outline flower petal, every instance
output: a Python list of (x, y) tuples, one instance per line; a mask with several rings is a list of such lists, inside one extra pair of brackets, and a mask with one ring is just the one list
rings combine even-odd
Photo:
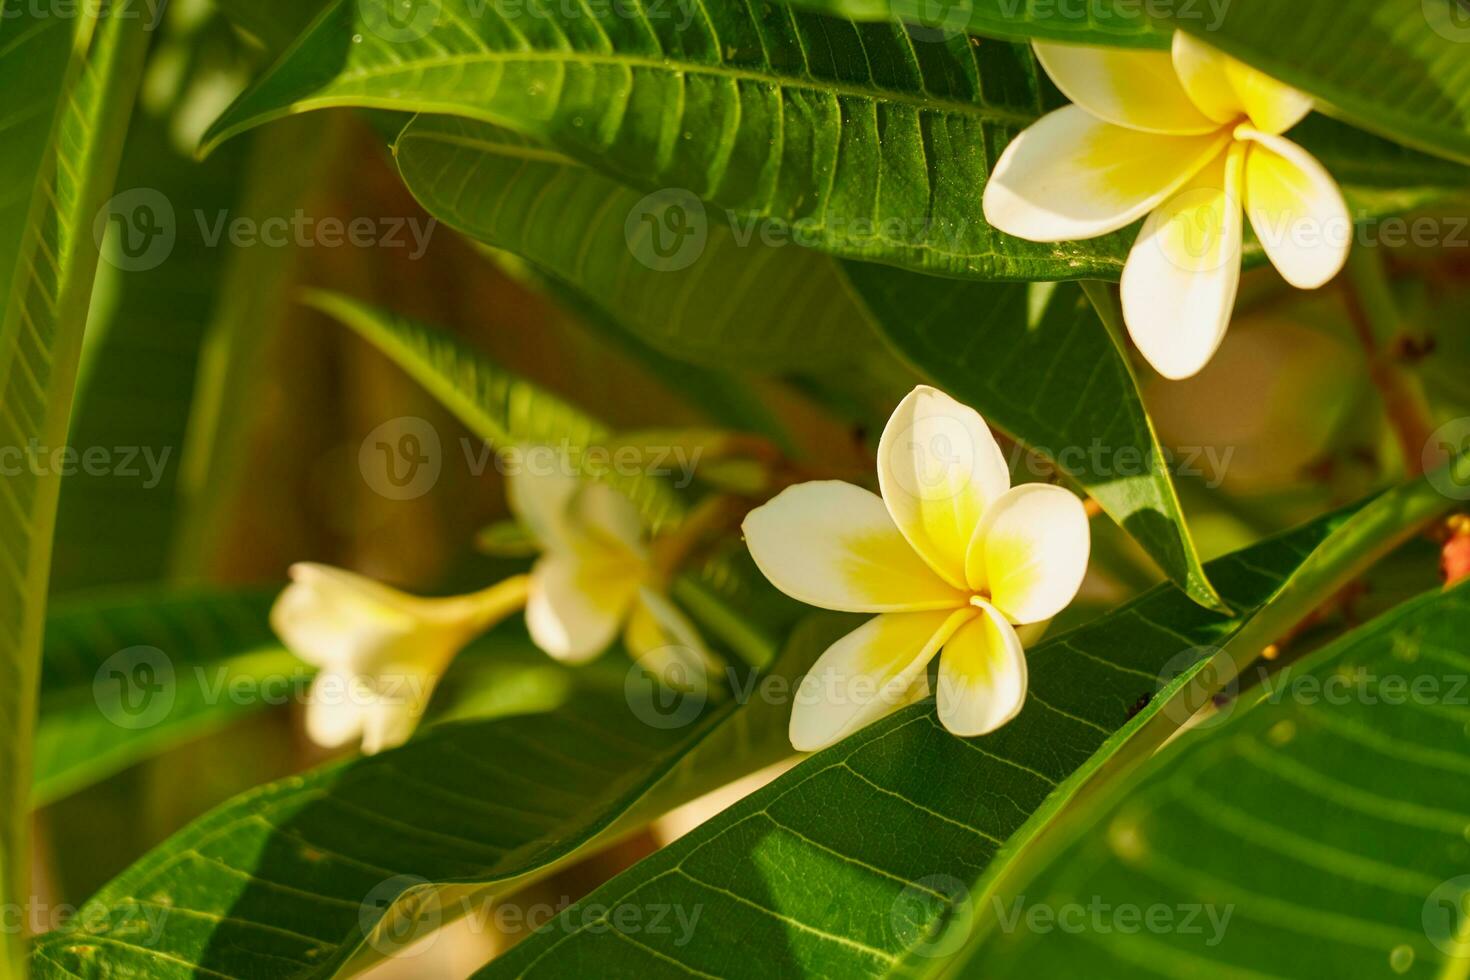
[(1239, 121), (1246, 113), (1246, 107), (1232, 84), (1228, 70), (1229, 59), (1222, 53), (1181, 30), (1176, 30), (1173, 40), (1172, 53), (1173, 66), (1184, 88), (1195, 105), (1212, 119), (1221, 124)]
[(1124, 318), (1134, 342), (1151, 365), (1164, 377), (1176, 380), (1192, 376), (1204, 367), (1221, 344), (1232, 314), (1239, 283), (1243, 238), (1243, 220), (1240, 189), (1245, 146), (1238, 144), (1150, 216), (1133, 247), (1123, 273), (1121, 290)]
[(1200, 109), (1221, 122), (1240, 121), (1247, 116), (1255, 126), (1272, 134), (1282, 133), (1294, 126), (1310, 113), (1314, 104), (1312, 97), (1291, 87), (1181, 31), (1176, 31), (1173, 44), (1174, 66), (1184, 86)]
[(630, 655), (658, 677), (667, 687), (687, 691), (704, 691), (707, 687), (708, 676), (719, 666), (692, 622), (666, 597), (645, 586), (640, 588), (629, 619), (624, 641)]
[(1230, 133), (1222, 130), (1199, 136), (1166, 136), (1144, 133), (1103, 122), (1077, 106), (1069, 106), (1046, 115), (1014, 139), (999, 159), (984, 189), (983, 208), (987, 222), (1004, 233), (1040, 243), (1094, 238), (1124, 228), (1159, 205), (1216, 157), (1229, 141)]
[(569, 470), (559, 466), (550, 468), (531, 463), (543, 455), (553, 459), (561, 458), (551, 451), (541, 455), (528, 450), (523, 455), (522, 466), (508, 473), (505, 485), (507, 506), (544, 550), (564, 545), (571, 503), (581, 484)]
[(1344, 268), (1353, 239), (1353, 225), (1347, 204), (1335, 180), (1311, 154), (1283, 137), (1247, 130), (1243, 133), (1254, 143), (1246, 153), (1244, 189), (1246, 209), (1254, 229), (1272, 263), (1289, 283), (1300, 289), (1316, 289), (1327, 283)]
[(975, 737), (993, 732), (1014, 718), (1023, 707), (1028, 681), (1027, 665), (1020, 639), (1015, 630), (995, 608), (985, 604), (980, 607), (981, 613), (958, 630), (945, 645), (940, 657), (937, 698), (938, 715), (945, 728), (959, 737)]
[(582, 561), (577, 555), (551, 553), (538, 560), (532, 570), (526, 614), (527, 626), (536, 645), (555, 658), (573, 663), (585, 662), (603, 652), (613, 640), (637, 593), (642, 567)]
[(1061, 487), (1045, 484), (1027, 484), (1012, 489), (993, 504), (975, 534), (966, 566), (974, 590), (987, 590), (995, 607), (1013, 624), (1041, 623), (1063, 610), (1075, 596), (1086, 572), (1090, 550), (1090, 526), (1083, 504), (1077, 496)]
[(336, 669), (324, 669), (313, 678), (307, 701), (305, 716), (306, 733), (312, 742), (325, 748), (339, 748), (358, 738), (363, 731), (364, 721), (363, 711), (354, 694), (355, 676)]
[(797, 693), (790, 725), (792, 747), (805, 752), (820, 750), (909, 703), (915, 681), (952, 633), (976, 615), (973, 607), (950, 612), (897, 613), (877, 616), (833, 644), (822, 656), (803, 679)]
[(636, 507), (625, 495), (603, 483), (585, 484), (572, 499), (572, 526), (585, 543), (594, 543), (598, 546), (625, 551), (639, 559), (647, 558), (647, 547), (644, 540), (642, 522)]
[(856, 612), (895, 612), (957, 608), (967, 601), (966, 596), (934, 573), (899, 531), (882, 500), (867, 490), (846, 483), (827, 481), (792, 486), (747, 516), (742, 527), (751, 555), (764, 575), (780, 590), (802, 602), (824, 608)]
[(1010, 478), (1006, 460), (985, 421), (977, 412), (933, 387), (918, 386), (899, 404), (886, 425), (878, 449), (878, 473), (883, 502), (905, 538), (939, 575), (956, 588), (966, 590), (965, 557), (971, 537), (988, 505), (1009, 488)]
[(1035, 41), (1032, 47), (1047, 73), (1069, 99), (1099, 119), (1123, 127), (1149, 133), (1184, 135), (1209, 133), (1219, 128), (1219, 123), (1200, 110), (1182, 84), (1169, 53)]

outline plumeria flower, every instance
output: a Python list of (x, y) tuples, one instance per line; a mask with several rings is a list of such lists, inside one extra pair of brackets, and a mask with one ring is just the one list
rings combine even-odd
[(938, 390), (920, 386), (902, 401), (887, 424), (878, 448), (879, 495), (844, 482), (813, 482), (791, 487), (749, 515), (742, 527), (753, 559), (774, 586), (802, 602), (833, 610), (876, 614), (874, 618), (832, 645), (809, 672), (791, 718), (791, 742), (798, 750), (813, 751), (831, 744), (922, 694), (929, 662), (940, 653), (937, 696), (939, 718), (949, 731), (965, 737), (989, 733), (1012, 719), (1021, 709), (1027, 688), (1027, 667), (1016, 625), (1041, 623), (1065, 608), (1079, 589), (1089, 558), (1090, 534), (1085, 508), (1076, 496), (1056, 486), (1031, 484), (1012, 488), (1004, 455), (981, 416)]
[(526, 618), (533, 642), (552, 657), (570, 663), (584, 663), (605, 651), (622, 629), (625, 646), (635, 659), (673, 686), (701, 688), (713, 660), (694, 626), (663, 593), (662, 577), (635, 507), (626, 497), (602, 483), (585, 483), (566, 472), (513, 472), (507, 483), (508, 505), (543, 551), (531, 572)]
[(1353, 234), (1349, 211), (1337, 183), (1315, 158), (1281, 135), (1311, 112), (1311, 98), (1180, 32), (1175, 33), (1172, 54), (1037, 42), (1032, 46), (1048, 74), (1075, 104), (1048, 114), (1014, 140), (999, 160), (984, 192), (984, 211), (990, 224), (1007, 233), (1040, 243), (1087, 239), (1115, 232), (1148, 214), (1121, 277), (1123, 310), (1129, 332), (1146, 359), (1166, 378), (1182, 379), (1200, 371), (1222, 342), (1238, 292), (1245, 212), (1271, 261), (1287, 281), (1300, 289), (1320, 288), (1343, 268)]
[(456, 654), (471, 640), (526, 604), (527, 579), (523, 575), (470, 595), (438, 599), (412, 596), (355, 573), (320, 564), (300, 563), (290, 568), (292, 583), (282, 592), (271, 612), (272, 626), (289, 649), (320, 670), (311, 687), (305, 727), (311, 740), (326, 747), (338, 747), (360, 738), (363, 753), (371, 754), (402, 743), (410, 736), (427, 706), (435, 684)]

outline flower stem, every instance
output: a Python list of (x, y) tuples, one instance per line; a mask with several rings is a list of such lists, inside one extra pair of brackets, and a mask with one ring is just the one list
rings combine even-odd
[(1375, 248), (1356, 248), (1350, 253), (1343, 291), (1351, 325), (1365, 353), (1369, 375), (1382, 400), (1386, 414), (1400, 448), (1406, 470), (1411, 476), (1423, 473), (1423, 451), (1432, 430), (1427, 401), (1418, 378), (1406, 369), (1392, 353), (1396, 342), (1404, 333), (1402, 318), (1394, 302), (1392, 291), (1382, 260)]
[(520, 574), (503, 580), (488, 588), (465, 597), (467, 601), (472, 602), (476, 609), (476, 625), (479, 630), (487, 630), (524, 607), (528, 599), (530, 575)]

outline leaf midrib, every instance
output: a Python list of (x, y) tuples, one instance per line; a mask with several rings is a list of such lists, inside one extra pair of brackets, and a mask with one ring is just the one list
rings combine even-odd
[[(363, 69), (337, 76), (333, 84), (350, 84), (367, 78), (384, 78), (462, 64), (521, 62), (540, 62), (649, 69), (685, 75), (690, 74), (767, 84), (780, 88), (811, 90), (829, 94), (909, 106), (917, 109), (979, 116), (987, 121), (1028, 125), (1038, 118), (1038, 113), (1025, 113), (987, 103), (965, 102), (935, 97), (927, 93), (911, 95), (895, 90), (805, 76), (787, 76), (765, 71), (654, 57), (612, 54), (596, 55), (572, 51), (542, 51), (504, 52), (486, 51), (403, 62), (372, 69)], [(308, 98), (293, 103), (299, 107), (320, 104), (322, 100)], [(401, 104), (412, 100), (394, 100)]]

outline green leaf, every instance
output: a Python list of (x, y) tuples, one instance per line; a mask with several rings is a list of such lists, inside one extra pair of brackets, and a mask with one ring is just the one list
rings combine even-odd
[(537, 445), (569, 450), (571, 464), (584, 476), (603, 480), (626, 494), (637, 506), (652, 530), (681, 519), (685, 505), (668, 482), (649, 472), (625, 473), (588, 451), (608, 447), (613, 434), (608, 428), (565, 401), (504, 370), (448, 333), (393, 315), (341, 295), (312, 290), (304, 295), (306, 303), (350, 327), (410, 374), (475, 433), (491, 445), (505, 450)]
[[(1085, 2), (1028, 2), (1024, 0), (788, 0), (795, 5), (816, 12), (859, 21), (903, 20), (920, 28), (917, 37), (931, 42), (964, 31), (1012, 40), (1044, 39), (1071, 43), (1153, 48), (1168, 48), (1172, 31), (1147, 16), (1145, 4), (1119, 0), (1089, 0)], [(1209, 17), (1211, 5), (1202, 0), (1191, 7), (1199, 15)]]
[(1202, 569), (1171, 478), (1169, 462), (1155, 434), (1130, 367), (1077, 287), (1066, 283), (1049, 289), (992, 283), (937, 282), (911, 273), (871, 264), (847, 263), (844, 268), (854, 291), (865, 303), (873, 321), (900, 354), (937, 384), (1053, 463), (1057, 470), (1092, 496), (1197, 603), (1218, 608), (1221, 601)]
[[(395, 926), (396, 942), (379, 932), (357, 961), (387, 954), (460, 914), (484, 914), (484, 903), (634, 829), (670, 808), (789, 755), (785, 705), (761, 696), (711, 705), (696, 699), (668, 702), (629, 661), (611, 655), (580, 669), (557, 665), (532, 647), (519, 625), (509, 622), (491, 635), (496, 662), (529, 662), (556, 678), (562, 695), (547, 707), (508, 717), (435, 725), (401, 748), (344, 765), (328, 767), (248, 792), (180, 832), (104, 888), (78, 913), (73, 928), (38, 939), (32, 965), (36, 977), (152, 976), (327, 977), (354, 957), (390, 906), (396, 916), (420, 915), (417, 924)], [(807, 669), (824, 647), (852, 624), (850, 618), (822, 615), (798, 629), (772, 674), (788, 683)]]
[[(767, 247), (757, 238), (742, 238), (717, 216), (713, 222), (693, 195), (673, 193), (655, 201), (510, 131), (470, 120), (441, 116), (419, 116), (401, 133), (393, 150), (404, 181), (423, 206), (438, 219), (488, 245), (510, 251), (570, 285), (644, 341), (669, 356), (706, 366), (782, 372), (830, 362), (834, 371), (864, 352), (864, 326), (845, 296), (841, 278), (829, 257), (809, 249)], [(656, 251), (653, 242), (675, 221), (690, 232), (666, 258)]]
[[(1332, 516), (1207, 566), (1228, 603), (1252, 614), (1233, 619), (1211, 614), (1168, 585), (1028, 652), (1030, 691), (1019, 717), (991, 736), (968, 741), (949, 735), (937, 721), (932, 700), (905, 709), (809, 759), (688, 835), (623, 873), (476, 976), (559, 976), (596, 965), (602, 974), (635, 975), (668, 967), (714, 975), (842, 976), (921, 972), (933, 966), (931, 940), (947, 917), (947, 906), (1002, 874), (1096, 778), (1118, 771), (1150, 752), (1214, 691), (1200, 681), (1202, 670), (1235, 656), (1244, 664), (1378, 559), (1452, 506), (1429, 481), (1419, 481), (1370, 503), (1351, 517)], [(701, 908), (703, 925), (690, 943), (670, 934), (626, 934), (610, 916), (624, 905)]]
[[(1212, 718), (1206, 729), (1185, 735), (1153, 763), (1070, 817), (1067, 829), (995, 890), (971, 904), (969, 958), (960, 974), (970, 976), (1054, 976), (1074, 973), (1083, 962), (1089, 977), (1136, 977), (1141, 966), (1178, 975), (1198, 969), (1213, 975), (1453, 977), (1463, 975), (1470, 944), (1463, 917), (1470, 892), (1464, 860), (1470, 779), (1464, 636), (1470, 627), (1470, 585), (1405, 603), (1273, 677)], [(1108, 909), (1166, 907), (1172, 918), (1169, 928), (1038, 930), (1012, 924), (1032, 906), (1082, 896)], [(1190, 909), (1196, 910), (1197, 928), (1177, 928)]]
[(206, 145), (288, 113), (348, 105), (464, 116), (511, 129), (638, 188), (682, 188), (734, 211), (741, 222), (772, 218), (821, 250), (968, 277), (1022, 279), (1117, 278), (1126, 252), (1126, 236), (1115, 235), (1081, 244), (1037, 244), (998, 235), (984, 223), (980, 198), (989, 169), (1012, 137), (1041, 113), (1045, 91), (1029, 50), (1006, 42), (957, 38), (946, 44), (916, 43), (899, 24), (855, 24), (746, 0), (731, 0), (682, 8), (645, 1), (577, 9), (539, 0), (514, 9), (464, 0), (433, 0), (394, 22), (384, 0), (341, 0), (211, 128)]
[[(27, 453), (32, 440), (49, 450), (64, 445), (86, 311), (97, 260), (92, 223), (111, 188), (146, 44), (143, 18), (110, 16), (112, 6), (48, 13), (37, 6), (5, 0), (0, 21), (0, 82), (8, 93), (6, 118), (16, 131), (6, 133), (4, 200), (7, 220), (0, 228), (0, 284), (7, 290), (0, 330), (0, 441), (9, 452)], [(32, 736), (48, 574), (60, 479), (55, 466), (27, 466), (0, 482), (0, 670), (0, 898), (5, 907), (22, 907), (27, 894), (28, 834)], [(6, 929), (0, 939), (0, 972), (18, 975), (25, 937)], [(16, 101), (19, 93), (28, 93), (35, 101)], [(30, 118), (38, 110), (45, 126)], [(11, 88), (18, 75), (27, 81)]]
[(104, 599), (70, 599), (54, 604), (47, 619), (32, 795), (34, 807), (47, 804), (182, 741), (208, 733), (236, 719), (289, 697), (313, 672), (281, 647), (270, 629), (267, 615), (275, 593), (137, 590)]
[(1470, 59), (1465, 50), (1470, 41), (1470, 16), (1458, 0), (1298, 0), (1286, 6), (1275, 0), (1231, 0), (1220, 22), (1212, 26), (1163, 10), (1173, 25), (1323, 100), (1333, 112), (1392, 139), (1423, 150), (1470, 163)]

